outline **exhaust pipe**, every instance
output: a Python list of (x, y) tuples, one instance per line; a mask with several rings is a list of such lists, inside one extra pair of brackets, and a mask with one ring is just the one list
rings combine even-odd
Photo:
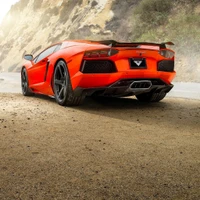
[(131, 83), (129, 89), (130, 87), (130, 89), (135, 91), (136, 90), (146, 90), (151, 88), (152, 86), (152, 82), (148, 80), (143, 80), (141, 81), (134, 81)]

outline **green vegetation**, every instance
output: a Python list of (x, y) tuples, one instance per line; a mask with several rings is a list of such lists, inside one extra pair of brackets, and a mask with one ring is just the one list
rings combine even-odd
[[(134, 32), (133, 36), (134, 40), (149, 41), (174, 41), (180, 47), (180, 51), (184, 49), (181, 47), (191, 46), (191, 43), (193, 48), (198, 51), (200, 43), (200, 3), (196, 0), (191, 1), (187, 0), (181, 0), (174, 2), (167, 0), (143, 0), (139, 5), (136, 10), (136, 15), (137, 15), (134, 28)], [(183, 54), (185, 52), (185, 48), (184, 50)]]
[(135, 11), (135, 15), (136, 14), (138, 18), (138, 22), (136, 26), (135, 36), (137, 37), (138, 36), (143, 32), (145, 32), (149, 30), (149, 29), (156, 28), (156, 27), (165, 23), (167, 17), (172, 7), (172, 1), (170, 0), (143, 0), (139, 5)]
[(200, 45), (200, 4), (198, 0), (179, 0), (175, 2), (171, 0), (142, 0), (135, 10), (134, 16), (136, 14), (135, 24), (133, 28), (133, 40), (150, 41), (164, 41), (171, 40), (175, 42), (181, 42), (186, 45), (187, 44), (193, 42), (193, 43), (198, 42)]
[(176, 52), (176, 64), (177, 76), (176, 80), (187, 81), (191, 81), (191, 76), (194, 81), (200, 82), (200, 76), (197, 72), (199, 71), (200, 67), (199, 63), (200, 47), (200, 0), (179, 0), (175, 1), (169, 0), (143, 0), (135, 7), (133, 15), (134, 21), (133, 30), (133, 34), (132, 41), (141, 41), (158, 42), (171, 41), (175, 43), (174, 49)]

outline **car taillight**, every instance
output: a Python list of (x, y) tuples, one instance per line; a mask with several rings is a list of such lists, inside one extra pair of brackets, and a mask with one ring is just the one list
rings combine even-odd
[(160, 55), (161, 55), (166, 58), (173, 58), (174, 56), (174, 52), (169, 50), (160, 50)]
[(105, 57), (109, 57), (114, 55), (118, 53), (119, 51), (115, 49), (107, 49), (103, 50), (98, 50), (86, 51), (84, 55), (84, 58), (94, 58)]

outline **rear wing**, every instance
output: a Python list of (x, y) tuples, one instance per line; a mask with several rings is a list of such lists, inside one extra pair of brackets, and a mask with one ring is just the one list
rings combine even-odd
[(151, 46), (155, 46), (160, 47), (160, 49), (166, 48), (166, 45), (173, 45), (175, 44), (171, 42), (155, 43), (143, 42), (129, 43), (119, 42), (112, 40), (105, 40), (101, 41), (90, 41), (93, 42), (101, 44), (107, 45), (111, 47), (133, 47), (137, 48), (137, 47), (139, 48), (142, 44), (142, 46), (144, 45)]

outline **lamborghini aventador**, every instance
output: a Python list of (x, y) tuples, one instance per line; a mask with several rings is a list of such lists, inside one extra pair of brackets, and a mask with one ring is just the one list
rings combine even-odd
[(110, 40), (102, 41), (88, 41), (82, 40), (80, 41), (65, 41), (52, 45), (34, 57), (30, 53), (23, 57), (28, 61), (22, 66), (21, 73), (21, 83), (23, 95), (28, 96), (38, 93), (55, 97), (57, 103), (63, 106), (71, 106), (81, 104), (86, 96), (122, 97), (135, 95), (139, 101), (152, 102), (157, 102), (163, 99), (173, 86), (171, 83), (176, 74), (174, 70), (174, 51), (166, 47), (173, 44), (172, 42), (160, 43), (147, 43), (143, 42), (133, 43), (127, 43)]

